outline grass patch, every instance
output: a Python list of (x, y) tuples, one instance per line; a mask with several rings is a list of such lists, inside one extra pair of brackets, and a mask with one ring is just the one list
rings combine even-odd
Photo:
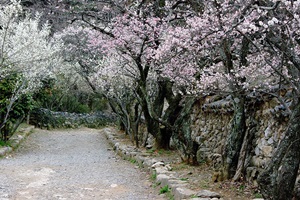
[(199, 184), (201, 188), (206, 189), (210, 188), (210, 181), (205, 179), (204, 179), (200, 181)]
[(188, 178), (180, 178), (181, 181), (188, 181)]
[(164, 194), (171, 191), (170, 190), (170, 189), (168, 185), (166, 185), (160, 189), (160, 194)]
[(171, 190), (168, 185), (163, 186), (165, 187), (160, 188), (160, 194), (165, 194), (168, 199), (170, 200), (174, 200), (174, 195), (171, 194)]
[(155, 151), (155, 149), (148, 149), (146, 152), (146, 153), (153, 154)]
[(154, 171), (154, 173), (152, 173), (151, 178), (151, 180), (155, 181), (157, 177), (157, 175)]
[(254, 196), (254, 198), (263, 198), (262, 194), (258, 193), (255, 193)]
[(137, 160), (133, 158), (129, 158), (131, 159), (129, 161), (133, 164), (137, 163)]
[(172, 151), (168, 150), (161, 149), (156, 152), (160, 155), (171, 155)]
[(160, 149), (158, 150), (154, 148), (146, 150), (146, 153), (158, 155), (171, 155), (173, 151), (169, 150)]
[(8, 146), (12, 146), (11, 145), (10, 141), (6, 141), (0, 140), (0, 147)]

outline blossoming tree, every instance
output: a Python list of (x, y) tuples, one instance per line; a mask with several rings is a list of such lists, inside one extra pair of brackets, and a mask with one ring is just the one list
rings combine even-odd
[(38, 87), (40, 78), (53, 74), (61, 62), (60, 57), (57, 55), (61, 48), (61, 43), (57, 41), (53, 40), (49, 37), (50, 31), (50, 27), (45, 23), (41, 28), (39, 23), (40, 19), (40, 15), (38, 13), (34, 18), (27, 13), (23, 12), (19, 2), (12, 0), (10, 4), (2, 6), (0, 10), (0, 82), (15, 75), (16, 80), (10, 96), (8, 97), (1, 117), (0, 130), (4, 128), (7, 124), (9, 116), (14, 104), (20, 96), (21, 94), (25, 94), (32, 91)]
[[(188, 124), (188, 120), (181, 122), (186, 116), (183, 111), (193, 103), (187, 101), (188, 97), (194, 97), (200, 94), (211, 94), (230, 95), (234, 109), (234, 117), (232, 121), (232, 128), (228, 138), (224, 155), (225, 170), (228, 174), (228, 178), (239, 178), (238, 172), (244, 164), (242, 150), (247, 143), (245, 116), (245, 101), (247, 94), (259, 91), (271, 93), (276, 86), (280, 89), (283, 85), (293, 89), (293, 106), (285, 108), (291, 111), (289, 128), (272, 161), (261, 175), (259, 181), (264, 197), (268, 199), (283, 199), (284, 196), (290, 198), (299, 165), (299, 139), (298, 128), (299, 96), (299, 1), (268, 1), (214, 0), (195, 3), (183, 8), (195, 7), (198, 9), (179, 9), (186, 1), (157, 1), (149, 4), (156, 9), (149, 9), (141, 2), (132, 5), (134, 12), (128, 11), (116, 18), (109, 29), (102, 29), (95, 25), (91, 26), (99, 32), (89, 33), (89, 48), (98, 51), (97, 56), (101, 58), (108, 57), (118, 62), (101, 63), (102, 68), (96, 77), (102, 77), (101, 81), (106, 80), (113, 84), (112, 77), (117, 80), (115, 86), (129, 83), (131, 89), (126, 91), (135, 95), (142, 109), (150, 133), (154, 135), (161, 147), (167, 146), (172, 135), (187, 141), (191, 134), (182, 135), (182, 129), (176, 132), (176, 126)], [(193, 154), (193, 143), (186, 142), (185, 150)], [(170, 106), (164, 111), (163, 106), (166, 101)], [(289, 175), (280, 176), (279, 170)], [(117, 90), (113, 89), (114, 95), (118, 96)]]
[[(178, 89), (174, 91), (174, 83), (170, 82), (168, 78), (161, 76), (159, 68), (155, 62), (155, 52), (160, 44), (162, 36), (166, 33), (168, 24), (165, 22), (173, 18), (180, 21), (185, 14), (179, 14), (175, 17), (170, 11), (176, 9), (181, 3), (170, 1), (165, 3), (166, 9), (164, 9), (164, 5), (141, 2), (137, 4), (132, 4), (130, 9), (126, 13), (115, 18), (111, 26), (102, 28), (101, 24), (92, 24), (91, 22), (84, 20), (90, 26), (90, 30), (85, 30), (82, 38), (90, 37), (89, 44), (82, 48), (76, 49), (83, 53), (75, 57), (81, 60), (77, 62), (83, 67), (83, 71), (95, 73), (95, 66), (89, 64), (100, 59), (108, 59), (112, 58), (119, 61), (114, 62), (114, 66), (108, 65), (106, 69), (100, 67), (101, 73), (98, 72), (98, 79), (108, 72), (114, 72), (113, 77), (119, 77), (114, 80), (105, 78), (106, 82), (105, 85), (110, 85), (114, 82), (118, 85), (120, 80), (130, 80), (133, 87), (130, 91), (135, 98), (142, 109), (150, 133), (156, 137), (158, 146), (168, 148), (171, 135), (174, 130), (173, 126), (181, 110), (183, 110), (184, 101), (182, 93)], [(162, 111), (166, 100), (170, 105), (165, 112)], [(185, 149), (191, 149), (193, 144), (188, 144)], [(116, 90), (115, 97), (121, 96)], [(118, 68), (123, 73), (116, 73)], [(166, 18), (162, 19), (162, 15), (166, 15)], [(182, 123), (181, 119), (175, 123)], [(177, 125), (177, 129), (180, 129), (181, 125)], [(84, 58), (80, 55), (89, 55)], [(112, 71), (112, 67), (117, 68)], [(86, 74), (88, 78), (91, 74)], [(161, 9), (159, 12), (155, 9)], [(87, 50), (91, 52), (86, 54)], [(188, 115), (182, 115), (182, 118)], [(127, 82), (122, 85), (126, 86)], [(119, 76), (127, 76), (125, 78)], [(175, 18), (180, 16), (180, 19)]]
[(292, 191), (294, 186), (299, 165), (299, 142), (299, 125), (298, 121), (299, 103), (298, 89), (299, 79), (298, 74), (299, 62), (299, 1), (228, 1), (205, 1), (203, 12), (196, 16), (189, 19), (185, 27), (176, 27), (166, 39), (166, 43), (162, 48), (158, 58), (162, 62), (167, 61), (165, 65), (165, 75), (169, 76), (181, 84), (185, 84), (200, 93), (224, 93), (231, 94), (235, 111), (232, 128), (225, 151), (225, 166), (230, 179), (235, 174), (245, 133), (245, 110), (244, 105), (246, 94), (255, 91), (262, 91), (271, 93), (275, 86), (279, 87), (283, 85), (293, 89), (293, 100), (294, 108), (291, 115), (289, 128), (286, 132), (286, 136), (280, 144), (271, 162), (258, 179), (265, 199), (277, 199), (292, 198)]

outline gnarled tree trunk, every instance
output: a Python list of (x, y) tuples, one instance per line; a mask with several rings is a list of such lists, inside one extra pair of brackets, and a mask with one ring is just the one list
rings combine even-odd
[(234, 115), (231, 124), (231, 130), (229, 136), (228, 136), (226, 145), (223, 157), (225, 170), (224, 172), (226, 176), (225, 178), (231, 178), (235, 175), (238, 163), (240, 151), (243, 143), (244, 135), (245, 137), (246, 126), (245, 119), (246, 121), (245, 114), (245, 99), (244, 95), (240, 95), (235, 97), (233, 102), (234, 108)]
[(258, 183), (262, 194), (265, 199), (272, 200), (288, 200), (292, 199), (293, 195), (293, 190), (294, 188), (300, 161), (300, 106), (299, 100), (293, 111), (290, 119), (288, 128), (283, 139), (278, 146), (270, 162), (265, 170), (259, 175), (258, 179)]
[(193, 141), (192, 137), (191, 122), (191, 112), (196, 99), (195, 97), (187, 97), (185, 100), (184, 104), (178, 115), (178, 116), (174, 122), (173, 137), (176, 140), (178, 148), (182, 154), (183, 158), (182, 159), (186, 162), (193, 165), (197, 164), (196, 153), (198, 149), (198, 145), (197, 143)]
[(159, 149), (169, 149), (169, 145), (171, 134), (171, 133), (165, 130), (165, 125), (161, 125), (161, 118), (163, 111), (164, 104), (165, 100), (166, 88), (167, 83), (164, 81), (158, 81), (157, 90), (156, 94), (152, 97), (153, 99), (151, 102), (149, 95), (146, 91), (147, 86), (145, 81), (141, 81), (139, 86), (138, 93), (139, 96), (141, 101), (142, 108), (144, 115), (148, 132), (155, 138), (156, 142), (156, 147)]

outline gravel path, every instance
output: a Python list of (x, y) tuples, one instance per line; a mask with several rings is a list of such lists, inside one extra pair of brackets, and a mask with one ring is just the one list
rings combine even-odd
[(84, 128), (76, 130), (58, 130), (54, 131), (38, 130), (31, 134), (22, 144), (16, 152), (6, 158), (0, 159), (0, 200), (25, 200), (29, 199), (34, 200), (88, 200), (92, 199), (101, 200), (112, 200), (116, 199), (125, 200), (140, 200), (144, 199), (151, 200), (160, 200), (164, 199), (151, 187), (151, 183), (146, 173), (134, 167), (131, 163), (119, 159), (109, 148), (110, 148), (104, 135), (98, 130)]

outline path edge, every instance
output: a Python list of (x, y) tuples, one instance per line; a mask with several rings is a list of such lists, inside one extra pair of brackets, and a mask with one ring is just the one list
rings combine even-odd
[(28, 125), (28, 126), (21, 128), (9, 138), (8, 143), (11, 145), (7, 146), (0, 147), (0, 159), (13, 151), (18, 148), (21, 143), (32, 133), (35, 127), (31, 125)]
[(188, 182), (180, 179), (176, 177), (176, 173), (171, 170), (168, 165), (164, 165), (162, 161), (147, 157), (143, 153), (139, 151), (133, 146), (126, 145), (122, 143), (121, 139), (119, 139), (114, 128), (105, 128), (100, 131), (103, 132), (109, 143), (117, 154), (125, 160), (133, 161), (140, 167), (145, 169), (151, 173), (152, 177), (154, 177), (154, 181), (162, 187), (167, 186), (169, 187), (171, 194), (174, 198), (174, 200), (224, 200), (218, 193), (214, 193), (215, 196), (199, 197), (199, 191), (195, 191), (187, 188)]

